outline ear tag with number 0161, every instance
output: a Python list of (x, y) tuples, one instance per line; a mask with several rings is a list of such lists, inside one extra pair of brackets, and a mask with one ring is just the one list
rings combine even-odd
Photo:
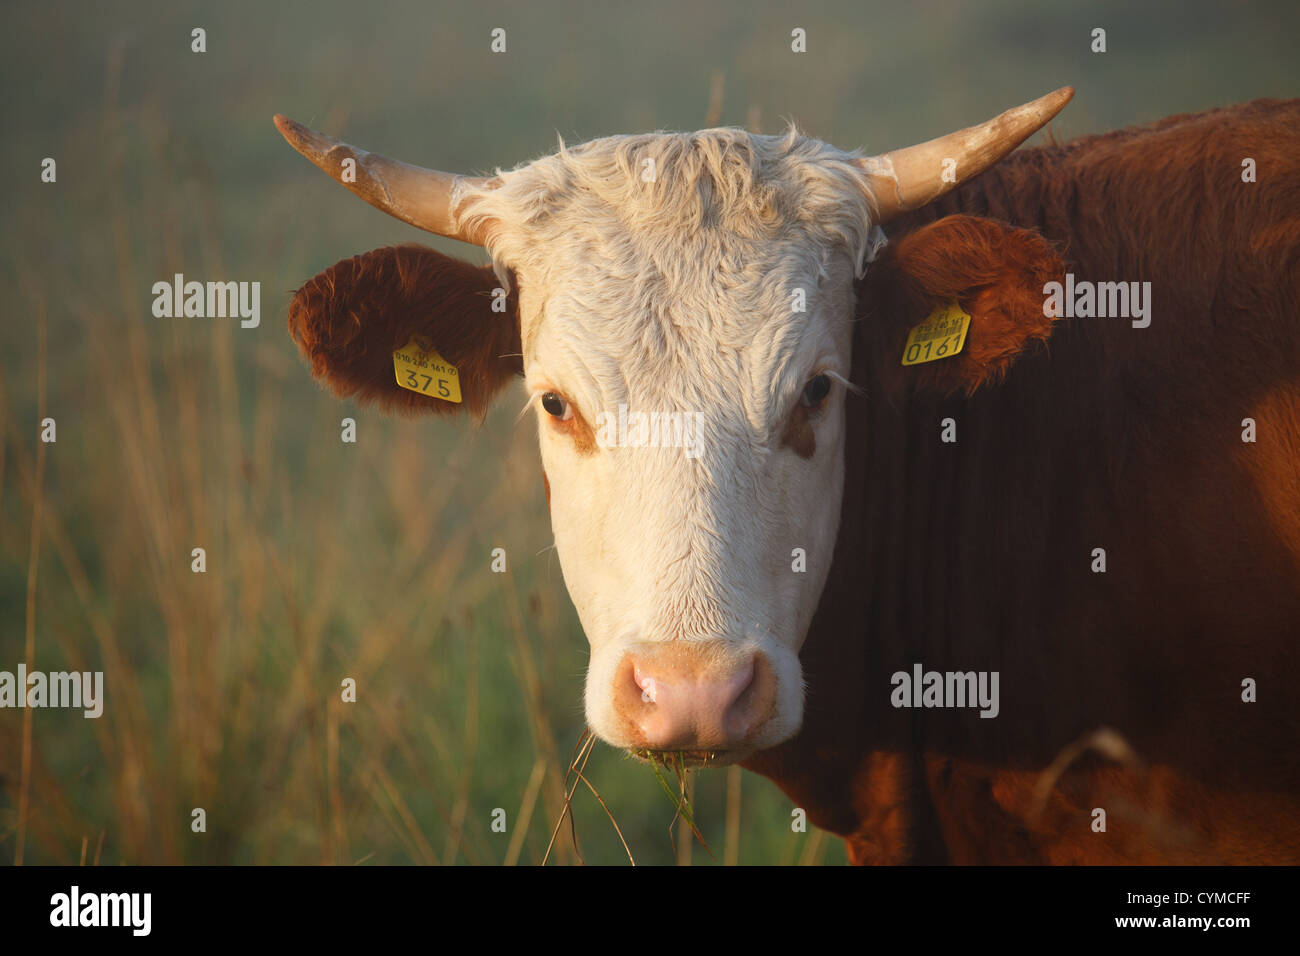
[(397, 384), (402, 388), (454, 403), (460, 403), (462, 399), (457, 368), (449, 363), (421, 336), (414, 336), (406, 346), (392, 353)]
[(939, 307), (922, 322), (911, 330), (902, 359), (902, 366), (911, 366), (954, 356), (960, 353), (966, 343), (971, 318), (954, 299)]

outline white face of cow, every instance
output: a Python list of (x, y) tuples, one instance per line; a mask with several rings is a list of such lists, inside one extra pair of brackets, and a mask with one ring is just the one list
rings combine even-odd
[[(874, 222), (926, 205), (965, 179), (979, 175), (1058, 113), (1074, 94), (1065, 87), (978, 125), (880, 156), (859, 157), (797, 134), (759, 136), (732, 129), (603, 138), (490, 178), (466, 179), (369, 154), (278, 116), (275, 124), (294, 148), (368, 202), (430, 232), (488, 246), (501, 279), (515, 275), (526, 383), (537, 413), (555, 537), (566, 580), (592, 647), (586, 697), (587, 720), (601, 738), (632, 750), (685, 751), (693, 759), (733, 760), (791, 737), (802, 723), (803, 689), (798, 655), (821, 595), (835, 545), (843, 483), (844, 387), (850, 364), (854, 283), (882, 236)], [(380, 320), (388, 307), (417, 308), (427, 329), (438, 307), (419, 294), (417, 257), (399, 250), (378, 250), (339, 264), (298, 291), (289, 319), (296, 339), (337, 393), (376, 396), (388, 369), (356, 342), (358, 314)], [(489, 399), (512, 369), (486, 365), (479, 398)], [(392, 345), (394, 328), (379, 320), (377, 334)], [(939, 177), (951, 165), (960, 177)]]
[(503, 186), (479, 193), (464, 208), (500, 223), (489, 246), (499, 267), (512, 270), (517, 281), (527, 390), (536, 408), (553, 528), (565, 579), (592, 648), (586, 688), (586, 716), (593, 731), (609, 743), (632, 750), (685, 751), (692, 760), (730, 761), (790, 738), (802, 723), (803, 685), (798, 655), (821, 595), (836, 540), (843, 483), (845, 381), (849, 374), (855, 277), (868, 250), (869, 211), (848, 155), (800, 136), (764, 137), (720, 130), (599, 140), (502, 175)]

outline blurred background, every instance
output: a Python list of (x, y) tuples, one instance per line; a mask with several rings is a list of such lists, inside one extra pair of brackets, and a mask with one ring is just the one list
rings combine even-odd
[[(422, 234), (357, 201), (289, 149), (269, 121), (277, 111), (353, 143), (409, 161), (467, 173), (514, 165), (570, 143), (608, 134), (729, 124), (778, 133), (788, 120), (837, 146), (883, 151), (969, 125), (1067, 83), (1079, 93), (1051, 130), (1060, 139), (1251, 99), (1300, 94), (1298, 4), (1234, 2), (1028, 4), (1014, 0), (961, 3), (548, 2), (74, 3), (6, 3), (3, 48), (3, 321), (0, 325), (0, 670), (103, 670), (107, 693), (102, 719), (67, 710), (0, 710), (0, 861), (35, 863), (541, 863), (565, 804), (565, 773), (584, 728), (581, 703), (587, 648), (553, 552), (531, 417), (515, 423), (521, 401), (509, 397), (483, 422), (394, 421), (327, 396), (312, 381), (284, 327), (291, 291), (336, 261), (384, 244), (416, 240), (482, 262), (482, 251)], [(815, 829), (791, 831), (791, 802), (766, 780), (738, 770), (708, 770), (689, 780), (695, 822), (709, 849), (692, 840), (652, 770), (598, 744), (583, 774), (595, 791), (579, 784), (549, 863), (843, 864), (841, 842)], [(237, 319), (153, 318), (151, 286), (177, 273), (198, 281), (261, 281), (261, 326), (244, 330)], [(506, 549), (509, 573), (490, 573), (491, 550)], [(340, 442), (342, 417), (357, 419), (357, 443)], [(41, 443), (39, 422), (54, 418), (58, 442)], [(790, 52), (793, 28), (807, 31), (807, 53)], [(1107, 53), (1091, 53), (1093, 27), (1105, 28)], [(57, 160), (57, 182), (40, 181), (43, 158)], [(489, 52), (495, 27), (506, 29), (507, 52)], [(193, 548), (206, 549), (207, 573), (191, 572)], [(343, 678), (356, 679), (356, 703), (340, 701)], [(206, 53), (190, 52), (194, 27), (206, 30)], [(206, 833), (190, 830), (195, 807), (206, 810)], [(505, 810), (506, 832), (491, 830), (496, 809)]]

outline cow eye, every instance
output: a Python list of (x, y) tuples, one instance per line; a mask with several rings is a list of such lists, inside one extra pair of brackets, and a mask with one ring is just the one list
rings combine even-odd
[(572, 411), (567, 400), (553, 392), (547, 392), (542, 395), (541, 404), (547, 413), (558, 420), (564, 421), (572, 418)]
[(815, 408), (823, 402), (829, 393), (832, 382), (827, 374), (819, 374), (808, 381), (805, 386), (801, 398), (801, 404), (810, 408)]

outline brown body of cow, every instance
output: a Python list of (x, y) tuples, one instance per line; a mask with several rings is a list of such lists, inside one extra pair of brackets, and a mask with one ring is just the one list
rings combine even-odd
[[(745, 766), (774, 780), (816, 824), (846, 838), (855, 863), (1300, 863), (1300, 708), (1296, 708), (1300, 607), (1300, 102), (1262, 101), (1017, 153), (940, 199), (888, 222), (889, 245), (860, 281), (851, 378), (866, 394), (848, 397), (845, 492), (834, 561), (800, 656), (807, 690), (802, 728), (790, 741), (748, 757)], [(415, 246), (376, 251), (341, 262), (298, 291), (289, 326), (316, 371), (335, 391), (403, 410), (453, 414), (457, 407), (395, 388), (390, 354), (420, 332), (460, 371), (466, 407), (478, 414), (520, 371), (518, 318), (489, 312), (494, 273)], [(1043, 285), (1069, 272), (1080, 282), (1150, 282), (1149, 327), (1116, 317), (1047, 319)], [(982, 719), (977, 708), (894, 707), (892, 674), (924, 669), (1000, 674), (998, 719)], [(974, 317), (962, 354), (906, 370), (899, 366), (909, 328), (954, 298)], [(291, 142), (329, 172), (351, 149), (279, 120)], [(383, 159), (365, 160), (379, 182), (446, 182)], [(389, 212), (415, 221), (384, 189), (354, 189)], [(424, 186), (438, 197), (425, 228), (445, 228), (445, 186)], [(1244, 419), (1254, 419), (1256, 441), (1243, 441)], [(940, 440), (948, 418), (958, 440)]]
[[(1017, 153), (966, 186), (890, 225), (891, 250), (862, 280), (853, 380), (866, 383), (868, 399), (850, 401), (845, 501), (836, 558), (802, 656), (808, 684), (805, 722), (797, 738), (745, 764), (772, 779), (819, 825), (843, 836), (856, 863), (1275, 863), (1300, 861), (1300, 709), (1296, 702), (1300, 624), (1300, 102), (1261, 101)], [(971, 238), (952, 215), (986, 217), (1037, 231), (1054, 244), (1077, 279), (1151, 281), (1154, 319), (1146, 329), (1119, 318), (1059, 319), (1047, 343), (1026, 350), (998, 386), (947, 398), (894, 385), (908, 324), (924, 315), (925, 299), (963, 268)], [(1000, 671), (1001, 715), (982, 721), (975, 710), (893, 708), (886, 693), (892, 673), (919, 663), (939, 669)], [(1069, 744), (1109, 727), (1132, 749), (1128, 760)], [(940, 420), (955, 419), (958, 441), (940, 443)], [(1105, 548), (1107, 571), (1092, 572), (1092, 549)], [(1242, 701), (1247, 677), (1258, 682), (1258, 701)], [(1256, 161), (1258, 182), (1242, 182), (1246, 158)], [(1257, 442), (1242, 441), (1245, 418), (1256, 421)], [(1106, 810), (1106, 834), (1093, 830), (1096, 808)]]

